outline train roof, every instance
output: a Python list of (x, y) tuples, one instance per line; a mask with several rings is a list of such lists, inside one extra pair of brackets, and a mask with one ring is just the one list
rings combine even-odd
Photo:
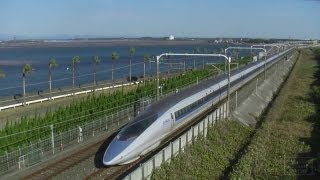
[[(213, 78), (201, 82), (197, 85), (193, 86), (192, 87), (180, 90), (179, 91), (178, 93), (172, 94), (166, 97), (151, 105), (147, 110), (158, 112), (159, 116), (166, 111), (175, 104), (185, 99), (191, 95), (203, 90), (227, 78), (227, 75), (223, 74)], [(231, 77), (232, 75), (251, 67), (260, 62), (258, 60), (257, 62), (248, 65), (232, 71), (231, 73)]]
[(172, 94), (162, 99), (150, 106), (150, 110), (153, 109), (153, 111), (157, 111), (160, 114), (164, 113), (166, 111), (171, 107), (186, 98), (207, 88), (214, 84), (219, 82), (227, 76), (223, 74), (215, 78), (207, 80), (201, 82), (197, 85), (193, 86), (192, 87), (180, 90), (179, 91), (178, 93)]

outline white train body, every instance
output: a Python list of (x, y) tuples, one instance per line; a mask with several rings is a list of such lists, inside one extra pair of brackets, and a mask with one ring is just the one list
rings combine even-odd
[[(106, 165), (113, 165), (126, 164), (131, 162), (154, 149), (159, 145), (163, 139), (173, 133), (178, 128), (196, 117), (205, 111), (213, 105), (217, 104), (219, 101), (227, 96), (227, 85), (228, 83), (226, 74), (221, 76), (201, 83), (195, 87), (192, 87), (167, 97), (152, 105), (143, 113), (137, 117), (119, 132), (119, 133), (110, 144), (105, 153), (103, 159), (103, 163)], [(290, 49), (289, 49), (264, 61), (259, 61), (238, 70), (233, 71), (230, 79), (231, 85), (231, 91), (237, 89), (263, 71), (265, 61), (269, 67), (280, 57), (284, 56)]]

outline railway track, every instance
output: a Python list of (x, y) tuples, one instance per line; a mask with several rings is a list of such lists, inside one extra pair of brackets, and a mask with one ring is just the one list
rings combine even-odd
[(84, 178), (85, 180), (102, 179), (107, 179), (109, 180), (114, 179), (118, 179), (122, 174), (126, 172), (131, 168), (139, 162), (135, 162), (130, 164), (121, 166), (107, 167), (98, 169)]
[[(112, 140), (114, 136), (109, 136), (109, 140), (103, 139), (89, 146), (87, 146), (68, 156), (50, 164), (28, 175), (21, 178), (25, 180), (34, 179), (50, 179), (64, 172), (73, 167), (75, 167), (83, 161), (93, 156), (98, 153), (102, 153), (106, 148), (100, 148), (106, 146), (105, 142)], [(173, 140), (178, 137), (186, 131), (193, 125), (200, 121), (207, 114), (214, 110), (216, 106), (215, 106), (200, 115), (195, 119), (189, 123), (185, 125), (169, 137), (166, 138), (161, 144), (158, 149), (151, 152), (143, 156), (137, 160), (127, 165), (107, 167), (103, 166), (95, 168), (90, 174), (86, 175), (84, 179), (118, 179), (124, 176), (133, 169), (138, 166), (160, 150)]]
[[(222, 99), (220, 102), (213, 106), (212, 106), (207, 110), (199, 115), (188, 123), (183, 126), (176, 131), (168, 137), (162, 141), (161, 145), (155, 150), (143, 156), (137, 160), (127, 165), (120, 166), (104, 167), (106, 166), (97, 167), (93, 170), (86, 174), (85, 179), (117, 179), (122, 178), (136, 167), (147, 160), (166, 146), (185, 132), (204, 118), (206, 117), (206, 115), (212, 112), (224, 102)], [(21, 179), (49, 179), (57, 175), (78, 164), (84, 160), (90, 157), (94, 154), (98, 152), (104, 152), (100, 147), (107, 141), (104, 139), (83, 149), (69, 156), (51, 164)]]
[(181, 127), (180, 129), (175, 132), (170, 136), (163, 140), (160, 146), (156, 149), (141, 157), (137, 160), (129, 164), (120, 166), (106, 167), (98, 169), (92, 173), (86, 176), (84, 179), (88, 180), (99, 179), (109, 179), (107, 180), (116, 179), (121, 179), (123, 178), (131, 171), (136, 167), (137, 167), (142, 163), (146, 161), (166, 146), (172, 141), (179, 137), (188, 130), (194, 125), (201, 121), (202, 119), (206, 117), (206, 115), (214, 111), (218, 106), (222, 104), (222, 102), (221, 102), (214, 106), (213, 106), (194, 119), (194, 120)]
[(101, 141), (95, 143), (74, 153), (71, 155), (48, 165), (43, 168), (32, 173), (24, 177), (21, 178), (25, 180), (38, 179), (49, 179), (62, 172), (81, 162), (83, 160), (90, 157), (91, 156), (96, 153), (97, 149), (103, 144), (105, 140), (101, 140)]

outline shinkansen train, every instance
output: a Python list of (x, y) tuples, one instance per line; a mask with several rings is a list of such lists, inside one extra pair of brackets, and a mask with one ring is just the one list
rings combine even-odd
[[(190, 121), (227, 96), (228, 80), (226, 75), (221, 75), (216, 78), (204, 81), (195, 86), (182, 90), (175, 94), (166, 97), (151, 105), (143, 112), (125, 126), (110, 143), (103, 156), (103, 164), (108, 166), (113, 165), (118, 165), (127, 164), (136, 160), (141, 156), (151, 151), (159, 146), (164, 138), (171, 135), (173, 132), (184, 124)], [(240, 87), (245, 83), (249, 81), (264, 70), (264, 63), (266, 63), (268, 67), (280, 59), (286, 56), (292, 49), (289, 49), (271, 57), (266, 60), (255, 62), (231, 72), (230, 85), (232, 91)]]

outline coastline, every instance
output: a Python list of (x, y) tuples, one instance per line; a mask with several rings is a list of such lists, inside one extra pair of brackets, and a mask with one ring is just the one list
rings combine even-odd
[(100, 47), (123, 46), (136, 46), (134, 47), (141, 46), (165, 46), (188, 45), (205, 45), (212, 44), (207, 40), (151, 40), (129, 39), (117, 39), (115, 40), (76, 40), (51, 42), (38, 40), (40, 41), (33, 41), (5, 42), (0, 43), (0, 47), (1, 49), (8, 48), (33, 48), (54, 47), (58, 48), (63, 47)]

